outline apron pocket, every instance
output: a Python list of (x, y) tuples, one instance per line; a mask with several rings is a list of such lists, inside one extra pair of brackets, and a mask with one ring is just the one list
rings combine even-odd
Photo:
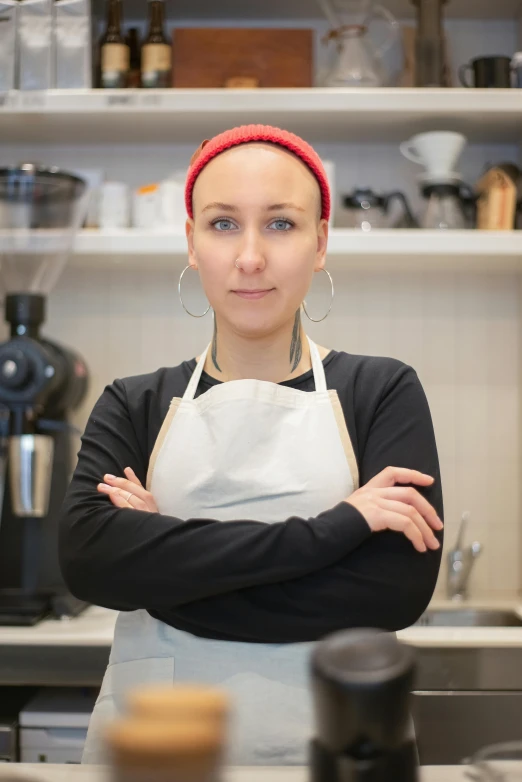
[(97, 703), (109, 699), (113, 699), (117, 712), (123, 712), (125, 708), (125, 699), (128, 692), (133, 688), (145, 685), (162, 683), (168, 686), (174, 684), (174, 657), (149, 657), (141, 659), (109, 664), (105, 674), (98, 698)]
[(231, 696), (233, 707), (228, 757), (230, 765), (275, 765), (279, 766), (296, 765), (306, 765), (309, 741), (313, 734), (313, 718), (311, 692), (307, 686), (294, 686), (250, 672), (235, 675), (223, 683)]

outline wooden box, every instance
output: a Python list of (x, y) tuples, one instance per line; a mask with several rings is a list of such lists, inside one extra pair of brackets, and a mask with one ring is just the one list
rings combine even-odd
[(178, 88), (258, 87), (263, 88), (304, 88), (313, 86), (313, 31), (306, 29), (178, 28), (173, 30), (173, 55), (172, 86)]

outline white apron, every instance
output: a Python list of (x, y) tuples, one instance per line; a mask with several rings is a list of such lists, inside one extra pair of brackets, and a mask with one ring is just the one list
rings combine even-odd
[[(218, 384), (194, 399), (209, 348), (202, 355), (182, 399), (173, 398), (150, 459), (147, 483), (161, 513), (182, 518), (212, 518), (223, 521), (248, 518), (269, 523), (283, 520), (291, 516), (313, 517), (342, 501), (358, 488), (358, 471), (355, 456), (336, 390), (327, 390), (324, 370), (317, 346), (309, 339), (316, 392), (307, 392), (252, 378)], [(102, 737), (104, 722), (122, 711), (125, 693), (133, 686), (146, 683), (195, 681), (223, 687), (231, 696), (233, 711), (230, 727), (227, 762), (236, 765), (306, 765), (308, 744), (314, 728), (308, 666), (313, 643), (263, 644), (202, 639), (152, 618), (146, 610), (119, 613), (110, 659), (89, 728), (83, 763), (105, 762)]]

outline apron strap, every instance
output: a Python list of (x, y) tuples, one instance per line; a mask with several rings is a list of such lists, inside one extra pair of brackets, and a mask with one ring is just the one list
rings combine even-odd
[[(316, 344), (307, 336), (310, 350), (312, 367), (316, 392), (326, 391), (327, 387), (324, 367)], [(208, 352), (211, 346), (210, 342), (200, 357), (196, 367), (183, 396), (183, 400), (193, 400), (195, 396), (202, 373)]]
[(194, 400), (197, 389), (203, 370), (208, 351), (211, 346), (211, 342), (209, 344), (202, 354), (193, 373), (185, 392), (183, 396), (183, 400)]
[(327, 386), (324, 368), (317, 345), (307, 336), (309, 345), (316, 392), (320, 392), (327, 391)]

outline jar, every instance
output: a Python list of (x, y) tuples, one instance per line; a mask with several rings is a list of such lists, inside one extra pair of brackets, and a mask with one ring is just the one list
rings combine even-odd
[(207, 722), (196, 723), (189, 721), (183, 723), (176, 721), (158, 721), (129, 717), (119, 719), (107, 726), (105, 737), (111, 771), (110, 778), (112, 782), (217, 782), (220, 778), (220, 774), (223, 763), (223, 733), (218, 727)]

